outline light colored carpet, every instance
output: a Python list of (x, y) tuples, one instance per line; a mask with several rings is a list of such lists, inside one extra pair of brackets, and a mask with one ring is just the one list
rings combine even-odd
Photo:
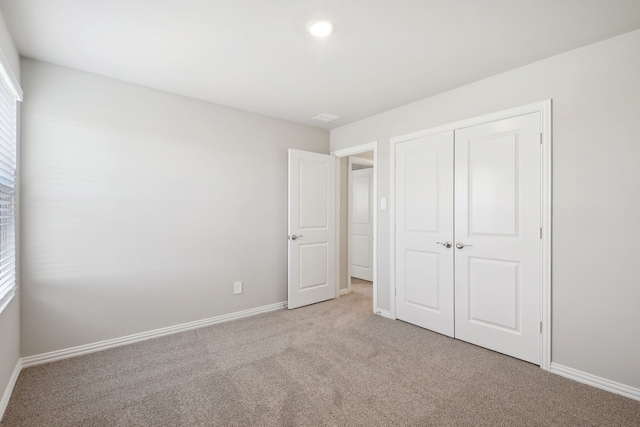
[(477, 425), (640, 426), (640, 403), (545, 372), (533, 365), (398, 321), (393, 321), (371, 314), (370, 285), (355, 282), (352, 293), (338, 299), (294, 310), (283, 310), (26, 369), (21, 373), (1, 426), (230, 426), (416, 425), (426, 426)]
[(372, 282), (352, 277), (351, 280), (352, 284), (352, 288), (351, 292), (353, 292), (373, 299), (373, 284)]

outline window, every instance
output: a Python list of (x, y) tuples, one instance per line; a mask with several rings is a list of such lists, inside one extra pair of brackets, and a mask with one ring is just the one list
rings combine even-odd
[(16, 282), (16, 182), (17, 162), (16, 158), (17, 148), (17, 119), (18, 103), (21, 99), (22, 94), (13, 75), (5, 65), (4, 61), (0, 61), (0, 312), (7, 306), (15, 294)]

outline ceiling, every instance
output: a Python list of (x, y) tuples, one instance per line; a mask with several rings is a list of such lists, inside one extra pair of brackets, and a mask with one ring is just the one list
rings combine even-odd
[[(223, 0), (0, 0), (0, 6), (21, 55), (269, 116), (326, 128), (337, 127), (531, 62), (640, 28), (640, 0), (627, 0)], [(307, 21), (326, 17), (336, 24), (336, 33), (325, 39), (316, 39), (305, 31)], [(342, 117), (326, 125), (310, 120), (323, 112)]]

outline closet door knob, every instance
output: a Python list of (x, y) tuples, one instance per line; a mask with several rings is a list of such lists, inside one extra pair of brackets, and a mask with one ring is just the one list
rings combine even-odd
[(456, 247), (457, 249), (461, 249), (465, 247), (472, 247), (472, 245), (466, 245), (461, 242), (457, 242), (459, 243), (456, 243)]
[(435, 243), (443, 246), (448, 249), (452, 247), (452, 243), (449, 241), (443, 242), (439, 242), (439, 241)]
[(302, 235), (291, 235), (291, 240), (296, 240), (303, 237)]

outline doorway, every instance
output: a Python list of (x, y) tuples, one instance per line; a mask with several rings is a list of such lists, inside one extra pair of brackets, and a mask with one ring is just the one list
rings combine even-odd
[[(346, 258), (347, 264), (347, 292), (351, 291), (353, 279), (357, 279), (367, 282), (373, 282), (373, 210), (374, 206), (373, 193), (373, 177), (374, 173), (373, 162), (373, 151), (363, 153), (348, 157), (347, 172), (347, 200), (346, 230), (347, 244)], [(341, 235), (341, 241), (345, 236)]]
[(378, 313), (377, 302), (377, 202), (377, 142), (371, 143), (332, 152), (337, 158), (336, 178), (337, 186), (336, 232), (337, 250), (337, 271), (336, 280), (337, 294), (342, 295), (352, 292), (352, 286), (355, 280), (359, 287), (370, 283), (373, 300), (372, 311)]

